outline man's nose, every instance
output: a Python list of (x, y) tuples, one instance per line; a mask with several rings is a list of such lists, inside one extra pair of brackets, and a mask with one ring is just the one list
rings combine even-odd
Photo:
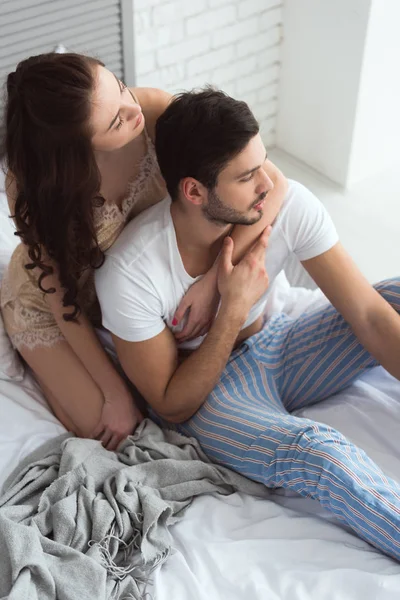
[(272, 190), (274, 187), (274, 185), (271, 179), (263, 168), (261, 168), (260, 171), (260, 180), (258, 183), (257, 187), (256, 192), (260, 194), (264, 192), (268, 192)]

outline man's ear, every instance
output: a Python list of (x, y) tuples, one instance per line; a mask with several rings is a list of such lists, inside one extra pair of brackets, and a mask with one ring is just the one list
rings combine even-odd
[(207, 191), (204, 185), (197, 180), (193, 178), (188, 177), (181, 180), (181, 190), (183, 195), (188, 201), (197, 206), (202, 205), (206, 201), (207, 195)]

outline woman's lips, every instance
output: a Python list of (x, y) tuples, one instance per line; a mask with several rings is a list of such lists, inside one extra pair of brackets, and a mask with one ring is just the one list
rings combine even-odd
[(141, 122), (143, 118), (143, 115), (141, 111), (137, 118), (135, 124), (135, 128), (134, 126), (135, 130)]

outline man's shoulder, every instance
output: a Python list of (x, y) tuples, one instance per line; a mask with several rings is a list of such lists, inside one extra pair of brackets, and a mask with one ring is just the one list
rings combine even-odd
[(169, 196), (160, 202), (144, 211), (127, 224), (113, 245), (106, 252), (106, 257), (111, 257), (115, 261), (126, 266), (131, 265), (149, 253), (154, 254), (162, 246), (166, 243), (166, 236), (170, 221), (169, 213), (170, 201)]
[(307, 202), (311, 198), (315, 198), (313, 192), (304, 185), (297, 181), (289, 179), (288, 182), (288, 188), (286, 196), (284, 202), (284, 206), (293, 205), (303, 202)]
[(277, 222), (283, 223), (289, 219), (291, 220), (295, 220), (306, 217), (311, 210), (312, 213), (314, 209), (321, 204), (319, 200), (310, 189), (297, 181), (288, 179), (289, 184), (288, 189), (277, 218)]

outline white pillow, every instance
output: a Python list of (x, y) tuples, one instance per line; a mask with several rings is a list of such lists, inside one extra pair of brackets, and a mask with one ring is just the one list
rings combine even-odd
[[(0, 284), (5, 269), (9, 261), (14, 248), (18, 245), (18, 239), (14, 234), (15, 228), (9, 214), (9, 210), (6, 196), (4, 192), (4, 183), (2, 166), (0, 163)], [(9, 338), (5, 330), (2, 317), (0, 312), (0, 379), (19, 381), (23, 380), (24, 369), (17, 353), (12, 346)]]
[(22, 381), (24, 374), (24, 368), (20, 359), (17, 353), (13, 347), (5, 330), (2, 317), (0, 312), (0, 379), (7, 380)]

